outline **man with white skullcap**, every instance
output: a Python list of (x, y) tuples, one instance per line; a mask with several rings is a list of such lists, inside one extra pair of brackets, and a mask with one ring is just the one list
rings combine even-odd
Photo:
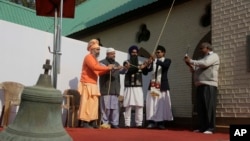
[(113, 48), (107, 48), (106, 57), (106, 58), (100, 61), (100, 63), (106, 66), (113, 64), (116, 69), (112, 71), (106, 73), (99, 77), (99, 83), (101, 95), (100, 99), (101, 115), (101, 119), (102, 125), (111, 125), (111, 128), (119, 128), (118, 123), (119, 125), (119, 103), (118, 98), (120, 94), (120, 74), (123, 70), (119, 63), (115, 60), (115, 49)]

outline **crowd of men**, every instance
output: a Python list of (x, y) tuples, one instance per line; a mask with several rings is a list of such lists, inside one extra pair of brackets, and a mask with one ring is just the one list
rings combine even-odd
[[(165, 57), (166, 53), (166, 49), (162, 46), (158, 45), (153, 54), (142, 63), (138, 58), (139, 48), (133, 44), (128, 50), (129, 58), (121, 64), (115, 60), (116, 52), (114, 48), (107, 48), (106, 53), (106, 58), (100, 61), (97, 59), (100, 52), (100, 41), (97, 39), (93, 39), (89, 41), (87, 49), (90, 52), (85, 57), (83, 61), (79, 87), (78, 90), (81, 96), (78, 118), (79, 120), (83, 121), (83, 128), (121, 128), (120, 124), (120, 104), (121, 102), (124, 109), (123, 115), (124, 121), (124, 128), (129, 128), (134, 127), (138, 128), (159, 129), (166, 129), (165, 121), (173, 121), (173, 117), (171, 105), (170, 88), (168, 78), (168, 71), (171, 63), (171, 59)], [(217, 54), (212, 52), (212, 49), (209, 43), (203, 43), (201, 46), (201, 52), (204, 53), (204, 58), (197, 60), (193, 60), (186, 56), (184, 58), (185, 63), (189, 66), (192, 73), (196, 74), (195, 83), (198, 89), (196, 98), (200, 100), (198, 113), (200, 118), (200, 127), (196, 132), (202, 132), (206, 134), (211, 134), (214, 132), (215, 120), (216, 93), (218, 84), (218, 80), (219, 58)], [(151, 76), (145, 100), (142, 87), (143, 85), (142, 75), (148, 75), (150, 71)], [(122, 94), (120, 94), (121, 83), (120, 82), (120, 75), (125, 75), (124, 84), (124, 90)], [(144, 111), (143, 111), (145, 105), (146, 106), (145, 115), (146, 119), (143, 118)], [(133, 119), (132, 113), (133, 109), (135, 111)], [(98, 121), (99, 115), (100, 113), (100, 121)], [(130, 124), (134, 121), (135, 125)], [(146, 102), (144, 106), (144, 100)]]

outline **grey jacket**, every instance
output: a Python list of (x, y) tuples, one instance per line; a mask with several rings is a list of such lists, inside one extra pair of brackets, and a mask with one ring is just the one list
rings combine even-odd
[[(100, 92), (102, 96), (104, 95), (115, 95), (119, 96), (120, 92), (120, 74), (119, 70), (113, 70), (110, 76), (110, 72), (107, 72), (107, 73), (100, 76), (99, 78), (99, 82)], [(102, 64), (107, 65), (111, 64), (115, 64), (115, 66), (120, 66), (118, 62), (114, 61), (115, 62), (110, 62), (106, 59), (104, 59), (99, 62)], [(111, 78), (111, 82), (110, 80)], [(109, 94), (108, 93), (109, 91)]]

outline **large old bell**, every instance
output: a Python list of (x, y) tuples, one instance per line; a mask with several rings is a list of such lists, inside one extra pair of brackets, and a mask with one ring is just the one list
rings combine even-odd
[(36, 85), (29, 87), (25, 87), (22, 94), (20, 106), (18, 112), (14, 121), (5, 128), (0, 134), (0, 141), (70, 141), (72, 140), (65, 130), (63, 126), (62, 119), (62, 113), (61, 106), (63, 98), (61, 92), (52, 87), (51, 81), (51, 77), (48, 73), (49, 69), (51, 69), (50, 61), (46, 59), (46, 64), (42, 66), (45, 70), (45, 73), (40, 75)]

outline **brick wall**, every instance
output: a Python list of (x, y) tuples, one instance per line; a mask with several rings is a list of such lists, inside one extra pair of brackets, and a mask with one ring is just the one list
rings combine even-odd
[(250, 34), (250, 0), (212, 0), (212, 43), (215, 51), (219, 54), (221, 62), (219, 76), (219, 90), (217, 112), (217, 117), (250, 117), (250, 72), (247, 71), (247, 52), (246, 36)]

